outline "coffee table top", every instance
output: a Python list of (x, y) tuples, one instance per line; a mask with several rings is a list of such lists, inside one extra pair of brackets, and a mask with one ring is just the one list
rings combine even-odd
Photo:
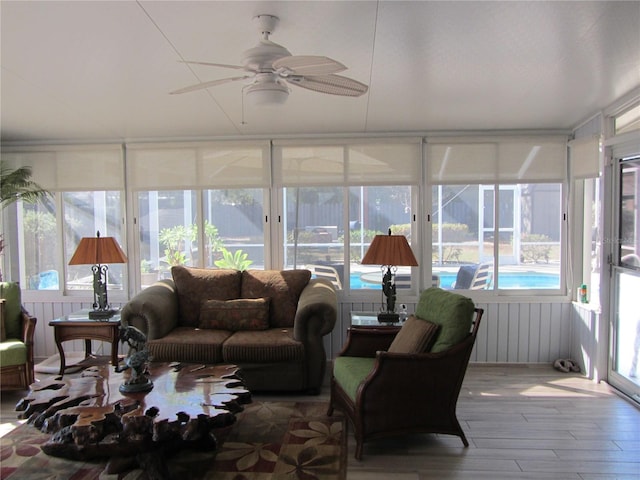
[[(168, 438), (174, 446), (177, 437), (185, 442), (206, 440), (206, 432), (233, 424), (236, 414), (243, 409), (242, 405), (251, 402), (251, 394), (244, 387), (238, 375), (238, 367), (233, 365), (207, 365), (151, 363), (149, 367), (150, 378), (153, 382), (153, 389), (146, 393), (121, 393), (118, 388), (129, 376), (129, 371), (119, 372), (107, 365), (89, 367), (77, 377), (56, 378), (32, 385), (31, 392), (18, 403), (16, 410), (22, 411), (21, 418), (29, 418), (29, 422), (53, 435), (41, 448), (48, 454), (71, 459), (126, 455), (134, 451), (157, 449)], [(55, 435), (68, 425), (71, 435)]]

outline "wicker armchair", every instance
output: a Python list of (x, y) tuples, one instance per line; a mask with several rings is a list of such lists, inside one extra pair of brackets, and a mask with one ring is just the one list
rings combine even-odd
[[(388, 329), (365, 327), (354, 327), (349, 330), (348, 339), (334, 366), (334, 373), (331, 383), (331, 395), (328, 415), (332, 415), (334, 407), (343, 411), (353, 425), (356, 442), (355, 458), (361, 460), (364, 442), (369, 439), (413, 433), (440, 433), (460, 436), (464, 445), (468, 447), (468, 442), (456, 416), (457, 400), (477, 334), (483, 310), (473, 306), (469, 299), (458, 294), (433, 288), (423, 292), (416, 314), (429, 308), (429, 296), (447, 304), (453, 296), (469, 300), (463, 311), (470, 313), (470, 327), (462, 340), (441, 350), (435, 343), (429, 351), (418, 353), (400, 353), (388, 351), (395, 340), (395, 334)], [(441, 318), (447, 311), (446, 307), (433, 309), (444, 324), (450, 319)], [(441, 327), (434, 340), (447, 335), (444, 325), (434, 321)], [(452, 317), (461, 313), (452, 308)], [(416, 335), (412, 332), (408, 337), (412, 338)]]
[(0, 344), (0, 390), (16, 390), (27, 389), (34, 381), (34, 363), (33, 340), (37, 320), (25, 311), (21, 303), (20, 286), (16, 283), (0, 282), (0, 319), (2, 334)]

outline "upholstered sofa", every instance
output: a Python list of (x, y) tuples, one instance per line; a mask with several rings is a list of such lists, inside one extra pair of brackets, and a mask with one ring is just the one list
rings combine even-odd
[(134, 326), (147, 335), (147, 345), (154, 361), (215, 364), (228, 363), (239, 365), (244, 382), (252, 391), (306, 391), (318, 394), (323, 381), (326, 365), (326, 355), (322, 338), (334, 329), (337, 315), (337, 299), (334, 287), (326, 280), (312, 278), (309, 270), (253, 270), (201, 269), (178, 266), (172, 268), (172, 279), (161, 280), (134, 296), (121, 310), (122, 325)]

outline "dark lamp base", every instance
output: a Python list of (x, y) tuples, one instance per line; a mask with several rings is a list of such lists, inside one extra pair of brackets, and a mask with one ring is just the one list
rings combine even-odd
[(378, 319), (379, 323), (395, 323), (399, 322), (399, 315), (398, 313), (388, 312), (382, 312), (378, 314)]

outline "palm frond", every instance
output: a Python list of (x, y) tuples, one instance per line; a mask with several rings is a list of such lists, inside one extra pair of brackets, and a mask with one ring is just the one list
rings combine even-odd
[(22, 200), (29, 203), (34, 203), (51, 195), (51, 193), (30, 179), (32, 174), (32, 169), (28, 166), (19, 167), (15, 169), (10, 169), (3, 161), (0, 165), (0, 207), (3, 208), (19, 200)]

